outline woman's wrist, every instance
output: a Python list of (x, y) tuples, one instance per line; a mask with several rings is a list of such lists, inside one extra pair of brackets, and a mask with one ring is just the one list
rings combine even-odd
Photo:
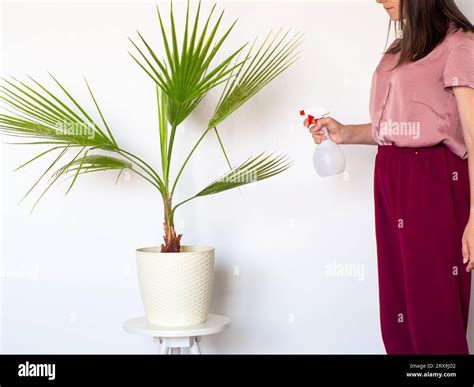
[(372, 126), (369, 122), (368, 124), (344, 125), (341, 131), (342, 135), (341, 136), (344, 144), (355, 144), (376, 145), (375, 141), (372, 134)]
[(468, 224), (471, 223), (473, 223), (474, 221), (474, 207), (469, 209), (471, 210), (470, 211), (468, 220)]
[(341, 132), (342, 144), (349, 144), (353, 143), (354, 130), (354, 126), (352, 125), (342, 125)]

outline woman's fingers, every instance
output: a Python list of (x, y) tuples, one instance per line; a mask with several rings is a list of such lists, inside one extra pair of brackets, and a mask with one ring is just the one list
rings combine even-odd
[(469, 249), (467, 241), (463, 238), (462, 241), (462, 250), (463, 262), (464, 264), (468, 263), (469, 259)]
[(472, 256), (470, 256), (466, 269), (469, 272), (473, 270), (474, 268), (474, 257)]
[(312, 136), (314, 140), (315, 143), (319, 145), (322, 141), (326, 140), (327, 138), (324, 133), (324, 132), (320, 130), (316, 130), (313, 132), (312, 130)]
[[(307, 118), (304, 122), (304, 126), (308, 127), (313, 137), (316, 144), (321, 144), (320, 143), (325, 140), (329, 138), (337, 144), (342, 144), (346, 142), (347, 136), (347, 131), (345, 126), (331, 117), (326, 117), (318, 119), (316, 122), (309, 122)], [(474, 250), (474, 240), (473, 242), (473, 252)], [(326, 130), (322, 130), (324, 127)]]
[(307, 117), (304, 121), (304, 126), (308, 128), (312, 125), (314, 124), (314, 120), (312, 120), (310, 121)]
[(467, 240), (463, 238), (462, 243), (462, 249), (463, 261), (466, 265), (467, 262), (466, 271), (470, 272), (470, 271), (474, 270), (474, 256), (472, 255), (474, 252), (474, 246), (471, 246)]
[(327, 138), (323, 131), (321, 125), (320, 127), (319, 122), (322, 120), (317, 120), (316, 126), (312, 120), (311, 123), (308, 119), (305, 119), (303, 125), (308, 128), (313, 138), (314, 142), (318, 145), (322, 143), (322, 141), (326, 140)]
[(322, 118), (318, 120), (317, 121), (316, 126), (318, 129), (322, 129), (322, 127), (325, 127), (330, 126), (330, 125), (333, 121), (333, 119), (329, 117), (324, 117), (326, 118)]
[(474, 269), (474, 260), (471, 260), (467, 266), (466, 269), (469, 273), (470, 272)]
[(321, 130), (323, 129), (319, 129), (314, 125), (310, 127), (309, 130), (311, 134), (322, 134), (325, 133)]
[(466, 269), (466, 271), (470, 272), (471, 271), (474, 269), (474, 257), (473, 258), (472, 256), (468, 262)]

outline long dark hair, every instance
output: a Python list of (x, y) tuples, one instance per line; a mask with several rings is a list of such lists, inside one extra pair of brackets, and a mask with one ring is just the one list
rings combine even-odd
[[(403, 37), (399, 40), (388, 49), (385, 53), (392, 54), (401, 53), (396, 67), (408, 62), (413, 62), (423, 58), (431, 52), (438, 44), (442, 42), (451, 30), (462, 30), (468, 32), (474, 32), (474, 28), (472, 24), (456, 5), (454, 0), (400, 0), (400, 10), (401, 20), (398, 24), (399, 32)], [(395, 26), (397, 29), (397, 22)]]

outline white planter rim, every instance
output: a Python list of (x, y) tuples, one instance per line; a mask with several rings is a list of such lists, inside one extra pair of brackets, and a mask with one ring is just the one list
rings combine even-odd
[(142, 248), (137, 249), (136, 252), (140, 255), (153, 255), (160, 254), (172, 256), (184, 256), (197, 253), (204, 253), (211, 252), (215, 251), (215, 248), (210, 246), (189, 245), (181, 246), (181, 251), (178, 253), (161, 253), (161, 246), (148, 247)]

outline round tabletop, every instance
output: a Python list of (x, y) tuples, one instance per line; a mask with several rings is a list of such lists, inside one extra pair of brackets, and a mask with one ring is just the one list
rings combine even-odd
[(207, 321), (201, 324), (181, 327), (159, 326), (150, 324), (147, 320), (145, 316), (129, 320), (124, 323), (124, 330), (129, 333), (134, 334), (157, 337), (186, 337), (210, 335), (224, 331), (230, 326), (231, 321), (228, 317), (209, 313)]

